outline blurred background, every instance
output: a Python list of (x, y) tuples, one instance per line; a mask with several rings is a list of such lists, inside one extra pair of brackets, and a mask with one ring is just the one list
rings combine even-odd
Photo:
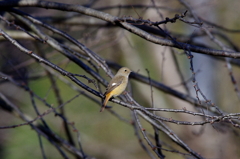
[[(40, 128), (46, 122), (50, 130), (63, 139), (74, 143), (75, 148), (79, 149), (78, 140), (80, 135), (82, 149), (87, 156), (102, 159), (123, 158), (130, 159), (135, 158), (142, 159), (151, 158), (141, 146), (133, 125), (133, 117), (130, 109), (111, 102), (107, 104), (113, 107), (100, 113), (101, 99), (83, 89), (67, 78), (22, 52), (16, 47), (4, 38), (0, 37), (0, 45), (1, 49), (0, 60), (1, 76), (5, 75), (15, 81), (0, 79), (0, 85), (1, 99), (5, 98), (14, 105), (30, 120), (47, 111), (50, 106), (56, 107), (66, 102), (62, 109), (55, 110), (66, 117), (68, 123), (64, 123), (61, 117), (53, 113), (43, 116), (44, 121), (38, 120), (32, 123)], [(128, 67), (133, 71), (160, 83), (186, 95), (204, 101), (203, 97), (194, 89), (194, 85), (197, 83), (203, 94), (223, 111), (229, 113), (239, 113), (239, 60), (214, 56), (205, 55), (193, 52), (193, 66), (196, 77), (196, 83), (192, 82), (192, 75), (190, 60), (185, 54), (183, 50), (152, 43), (120, 27), (96, 18), (78, 13), (33, 7), (19, 7), (18, 9), (49, 25), (53, 26), (75, 38), (89, 49), (97, 54), (101, 59), (106, 61), (113, 73), (117, 71), (117, 65)], [(184, 2), (189, 5), (194, 13), (200, 18), (204, 28), (211, 32), (213, 36), (228, 48), (239, 53), (238, 47), (240, 27), (238, 10), (240, 6), (240, 2), (233, 0), (214, 0), (210, 1), (204, 0), (193, 1), (189, 0), (161, 0), (127, 1), (89, 0), (81, 1), (71, 0), (67, 1), (57, 0), (53, 2), (81, 5), (121, 18), (130, 17), (138, 19), (150, 20), (154, 22), (172, 18), (177, 14), (182, 15), (187, 9), (188, 11), (184, 19), (191, 22), (195, 22), (190, 10), (182, 3)], [(179, 125), (166, 122), (165, 124), (185, 143), (193, 150), (205, 158), (219, 159), (228, 158), (239, 158), (239, 130), (228, 123), (219, 123), (194, 126)], [(70, 152), (65, 150), (63, 145), (56, 146), (52, 143), (59, 144), (55, 139), (51, 142), (37, 133), (29, 125), (8, 129), (0, 129), (0, 158), (8, 159), (57, 158), (65, 158), (60, 152), (63, 151), (67, 158), (78, 158)], [(84, 75), (91, 79), (95, 79), (85, 69), (53, 47), (46, 43), (36, 40), (25, 33), (28, 32), (40, 38), (33, 30), (31, 26), (23, 22), (18, 16), (6, 11), (2, 13), (0, 27), (23, 46), (65, 70), (74, 74)], [(182, 109), (216, 115), (211, 112), (211, 108), (204, 110), (197, 108), (192, 104), (155, 88), (151, 91), (151, 86), (130, 77), (130, 83), (127, 90), (138, 103), (145, 107), (149, 107), (153, 105), (157, 108)], [(180, 42), (213, 49), (222, 50), (204, 31), (201, 27), (178, 20), (176, 22), (159, 25), (165, 32)], [(57, 34), (39, 25), (35, 25), (39, 30), (67, 48), (72, 53), (79, 53), (77, 57), (86, 65), (96, 71), (98, 75), (107, 81), (111, 79), (104, 71), (76, 46)], [(159, 130), (159, 138), (164, 149), (177, 151), (162, 151), (166, 158), (196, 158), (190, 155), (185, 155), (178, 152), (188, 153), (173, 141), (164, 133)], [(0, 119), (0, 126), (18, 125), (24, 122), (14, 110), (1, 100)], [(204, 121), (204, 118), (183, 113), (155, 112), (159, 116), (177, 120), (193, 122)], [(154, 130), (151, 124), (140, 118), (142, 125), (148, 134), (150, 139), (154, 142)], [(80, 77), (76, 77), (82, 82), (93, 89), (104, 93), (106, 87), (96, 82), (99, 86), (99, 90), (89, 81)], [(144, 30), (155, 36), (168, 39), (157, 27), (153, 27), (148, 31)], [(139, 132), (144, 144), (152, 151), (139, 130)], [(66, 124), (71, 135), (71, 140), (66, 134)], [(24, 33), (18, 26), (25, 29)], [(80, 93), (80, 95), (72, 100), (71, 99)]]

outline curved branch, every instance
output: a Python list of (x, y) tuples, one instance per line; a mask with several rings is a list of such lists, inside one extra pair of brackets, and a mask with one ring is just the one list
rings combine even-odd
[(110, 15), (110, 14), (99, 11), (89, 8), (88, 8), (78, 5), (65, 4), (61, 3), (44, 1), (32, 0), (14, 0), (10, 1), (1, 1), (0, 4), (0, 8), (6, 11), (6, 7), (37, 7), (49, 9), (53, 9), (65, 11), (72, 11), (80, 13), (100, 19), (104, 20), (105, 21), (110, 22), (116, 25), (118, 25), (131, 32), (149, 41), (160, 45), (173, 47), (178, 48), (183, 50), (187, 50), (198, 53), (210, 55), (215, 56), (229, 57), (236, 58), (240, 58), (240, 54), (239, 52), (235, 52), (220, 50), (216, 50), (192, 45), (185, 43), (178, 42), (171, 40), (160, 38), (152, 35), (132, 25), (125, 22), (121, 22), (118, 17)]

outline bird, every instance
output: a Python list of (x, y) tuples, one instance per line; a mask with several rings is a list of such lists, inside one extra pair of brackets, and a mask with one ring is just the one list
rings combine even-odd
[(113, 97), (119, 96), (126, 88), (127, 87), (129, 74), (132, 72), (129, 68), (125, 67), (121, 67), (116, 74), (109, 83), (104, 94), (104, 101), (100, 110), (101, 113), (105, 108), (106, 105), (110, 98), (111, 99)]

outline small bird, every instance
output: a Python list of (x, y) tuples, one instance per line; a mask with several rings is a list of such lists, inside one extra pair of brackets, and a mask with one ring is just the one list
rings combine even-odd
[(120, 95), (126, 88), (127, 87), (129, 74), (131, 73), (131, 70), (129, 68), (123, 67), (122, 68), (118, 70), (117, 74), (113, 77), (108, 86), (104, 95), (105, 96), (104, 101), (102, 107), (100, 111), (101, 112), (103, 111), (107, 103), (111, 97), (115, 97)]

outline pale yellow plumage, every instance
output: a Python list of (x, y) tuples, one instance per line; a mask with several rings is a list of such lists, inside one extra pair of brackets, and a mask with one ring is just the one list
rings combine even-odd
[(107, 103), (111, 97), (115, 97), (119, 95), (126, 89), (128, 82), (128, 77), (131, 72), (131, 70), (125, 67), (122, 67), (112, 79), (109, 84), (107, 88), (105, 93), (105, 97), (102, 107), (100, 111), (101, 112), (103, 111)]

